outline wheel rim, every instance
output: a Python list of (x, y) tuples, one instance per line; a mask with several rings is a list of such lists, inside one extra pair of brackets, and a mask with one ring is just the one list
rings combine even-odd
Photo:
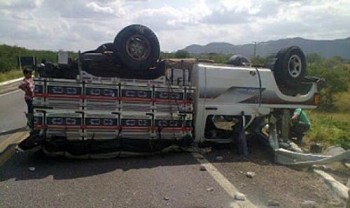
[(300, 57), (296, 55), (292, 55), (289, 60), (288, 63), (288, 71), (291, 77), (295, 78), (299, 77), (302, 71), (302, 62)]
[(151, 52), (151, 49), (149, 41), (144, 37), (140, 35), (133, 35), (127, 40), (126, 45), (126, 51), (128, 55), (129, 56), (135, 60), (140, 61), (146, 60), (149, 56)]

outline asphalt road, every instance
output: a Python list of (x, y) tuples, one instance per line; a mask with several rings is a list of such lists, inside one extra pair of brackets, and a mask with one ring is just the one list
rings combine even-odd
[[(189, 153), (182, 153), (152, 156), (148, 157), (106, 159), (102, 160), (77, 160), (61, 158), (49, 158), (39, 154), (27, 153), (17, 153), (0, 168), (0, 207), (128, 207), (189, 207), (193, 208), (206, 207), (218, 208), (223, 207), (236, 207), (234, 198), (214, 179), (208, 171), (201, 171), (199, 162)], [(30, 167), (35, 167), (34, 171), (29, 170)]]
[[(213, 208), (228, 207), (233, 208), (252, 207), (250, 201), (257, 207), (262, 208), (269, 207), (270, 200), (278, 202), (278, 207), (289, 208), (302, 207), (301, 203), (305, 201), (315, 201), (320, 208), (329, 208), (342, 207), (332, 195), (327, 187), (322, 183), (315, 173), (308, 171), (298, 171), (272, 163), (272, 158), (267, 154), (253, 154), (249, 160), (240, 158), (228, 148), (221, 150), (214, 150), (200, 159), (189, 153), (174, 153), (144, 157), (106, 159), (82, 160), (63, 158), (51, 158), (38, 153), (20, 152), (13, 155), (0, 169), (0, 207), (113, 207), (160, 208), (164, 207), (179, 208)], [(234, 197), (237, 192), (241, 192), (246, 195), (249, 201), (239, 201)], [(256, 172), (256, 176), (252, 178), (245, 176), (248, 171)], [(223, 161), (217, 161), (217, 156), (223, 156)], [(207, 171), (202, 171), (200, 167), (205, 167)]]
[(23, 92), (19, 90), (17, 90), (4, 94), (0, 94), (0, 141), (4, 140), (7, 137), (11, 134), (26, 126), (26, 120), (24, 112), (26, 112), (26, 105), (24, 100), (24, 96)]

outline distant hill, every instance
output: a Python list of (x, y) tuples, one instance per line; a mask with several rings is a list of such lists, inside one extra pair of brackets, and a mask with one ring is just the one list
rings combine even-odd
[[(350, 60), (350, 37), (345, 39), (327, 40), (311, 40), (300, 38), (292, 38), (256, 43), (256, 55), (259, 56), (264, 57), (275, 54), (282, 48), (287, 47), (293, 45), (299, 46), (303, 50), (305, 54), (316, 53), (325, 58), (339, 56)], [(192, 54), (210, 53), (231, 54), (240, 54), (248, 57), (252, 57), (254, 53), (254, 44), (234, 45), (229, 43), (219, 42), (213, 42), (215, 43), (210, 43), (204, 46), (194, 44), (186, 47), (182, 50), (185, 50)]]

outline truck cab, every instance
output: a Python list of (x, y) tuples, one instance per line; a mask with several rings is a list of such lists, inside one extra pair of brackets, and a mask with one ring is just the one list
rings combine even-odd
[[(318, 90), (316, 82), (311, 82), (303, 85), (307, 90), (301, 91), (295, 95), (287, 95), (282, 92), (277, 84), (272, 70), (267, 68), (249, 67), (241, 67), (225, 65), (198, 63), (193, 68), (191, 78), (192, 76), (193, 85), (196, 86), (195, 118), (195, 122), (194, 126), (196, 138), (200, 141), (214, 141), (229, 142), (229, 140), (225, 140), (213, 137), (220, 134), (214, 133), (214, 129), (207, 129), (212, 126), (211, 122), (216, 119), (236, 121), (240, 120), (245, 123), (241, 124), (247, 129), (258, 118), (265, 117), (275, 111), (280, 111), (283, 109), (290, 111), (298, 107), (306, 109), (311, 109), (316, 108), (318, 99)], [(207, 131), (212, 131), (212, 133), (205, 136)], [(206, 138), (211, 134), (211, 138)]]

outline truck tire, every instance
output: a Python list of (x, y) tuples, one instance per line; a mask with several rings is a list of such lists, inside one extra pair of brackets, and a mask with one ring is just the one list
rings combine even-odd
[(235, 66), (250, 66), (250, 62), (248, 58), (244, 56), (240, 55), (234, 55), (230, 57), (227, 63), (228, 64)]
[(128, 68), (135, 71), (144, 71), (151, 67), (155, 65), (160, 56), (160, 49), (159, 42), (156, 36), (150, 29), (142, 25), (137, 24), (133, 25), (130, 25), (126, 27), (118, 33), (114, 40), (115, 49), (115, 53), (119, 58), (122, 63)]
[(306, 59), (304, 54), (300, 48), (296, 46), (292, 46), (287, 48), (282, 49), (277, 53), (276, 57), (276, 61), (273, 68), (277, 84), (281, 84), (287, 87), (291, 87), (299, 85), (303, 79), (306, 71)]

